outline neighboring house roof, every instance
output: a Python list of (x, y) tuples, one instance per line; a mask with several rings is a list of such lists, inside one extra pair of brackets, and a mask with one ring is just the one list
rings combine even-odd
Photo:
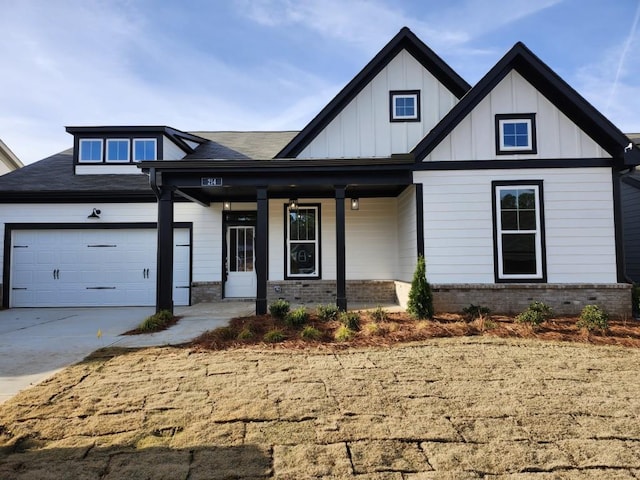
[(338, 94), (289, 144), (278, 153), (276, 157), (287, 158), (296, 157), (371, 81), (382, 70), (405, 48), (412, 55), (441, 83), (459, 99), (470, 89), (470, 85), (461, 77), (406, 27), (403, 27), (399, 32)]
[(9, 171), (15, 170), (20, 168), (24, 166), (22, 162), (18, 158), (1, 139), (0, 142), (0, 160), (6, 167)]
[(494, 88), (510, 71), (515, 70), (588, 135), (604, 148), (614, 159), (624, 159), (626, 165), (640, 165), (640, 151), (635, 147), (625, 154), (625, 148), (629, 143), (629, 139), (605, 117), (554, 72), (522, 43), (518, 42), (460, 101), (423, 140), (416, 145), (412, 152), (418, 162), (423, 160)]

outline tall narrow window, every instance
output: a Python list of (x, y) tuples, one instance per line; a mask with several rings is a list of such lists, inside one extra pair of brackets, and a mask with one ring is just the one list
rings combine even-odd
[(413, 90), (411, 91), (390, 91), (390, 121), (393, 122), (420, 122), (420, 90)]
[(286, 209), (287, 217), (286, 254), (286, 269), (288, 277), (304, 277), (319, 278), (319, 206), (299, 206), (296, 210)]
[(543, 232), (542, 197), (542, 182), (493, 182), (495, 256), (497, 281), (545, 281), (544, 238)]
[(129, 139), (107, 139), (107, 156), (106, 158), (107, 162), (129, 162)]
[(157, 154), (156, 139), (134, 139), (133, 160), (136, 162), (148, 160), (157, 160)]
[(100, 139), (80, 139), (79, 144), (79, 150), (78, 162), (102, 162), (103, 156), (102, 148), (103, 146), (103, 141)]

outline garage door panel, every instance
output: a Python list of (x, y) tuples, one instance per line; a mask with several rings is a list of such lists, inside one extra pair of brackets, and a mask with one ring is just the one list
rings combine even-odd
[[(84, 306), (155, 305), (157, 236), (155, 229), (99, 229), (95, 230), (22, 230), (13, 232), (13, 247), (11, 263), (11, 306)], [(190, 257), (189, 229), (176, 229), (174, 253), (174, 304), (179, 305), (189, 305)]]

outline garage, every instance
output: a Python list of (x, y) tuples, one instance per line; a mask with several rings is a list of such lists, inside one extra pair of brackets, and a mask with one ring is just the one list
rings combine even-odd
[[(157, 233), (155, 228), (55, 228), (35, 229), (16, 229), (11, 231), (9, 295), (11, 307), (114, 306), (151, 306), (156, 304), (156, 271)], [(191, 252), (189, 228), (176, 228), (174, 232), (174, 277), (173, 300), (175, 305), (188, 305), (190, 296), (190, 262)]]

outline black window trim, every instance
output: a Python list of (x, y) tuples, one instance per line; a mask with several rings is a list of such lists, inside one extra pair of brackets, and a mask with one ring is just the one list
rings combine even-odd
[[(495, 283), (547, 283), (546, 240), (545, 218), (544, 211), (544, 197), (543, 180), (501, 180), (497, 181), (492, 181), (491, 187), (492, 209), (493, 248), (494, 270), (494, 279)], [(497, 187), (519, 187), (529, 185), (538, 187), (539, 203), (540, 234), (541, 256), (541, 274), (540, 278), (501, 278), (499, 274), (499, 266), (500, 256), (498, 250), (498, 207), (496, 197), (496, 191)]]
[[(495, 114), (495, 139), (496, 155), (508, 155), (531, 154), (537, 154), (537, 144), (536, 123), (535, 121), (536, 113), (513, 113), (511, 114)], [(531, 136), (531, 149), (523, 149), (503, 150), (501, 146), (500, 122), (506, 120), (522, 120), (522, 119), (530, 121), (531, 127), (530, 138)]]
[(288, 257), (289, 253), (288, 248), (289, 241), (288, 234), (289, 212), (288, 203), (284, 203), (284, 240), (283, 244), (284, 256), (284, 280), (310, 281), (322, 279), (322, 251), (321, 218), (321, 203), (302, 203), (298, 205), (298, 208), (303, 208), (312, 207), (317, 208), (317, 226), (316, 239), (318, 248), (317, 269), (317, 274), (312, 276), (300, 275), (290, 275), (288, 268)]
[[(394, 123), (399, 122), (421, 122), (421, 99), (420, 90), (393, 90), (389, 92), (389, 118), (390, 122)], [(396, 118), (394, 114), (394, 98), (397, 96), (404, 96), (416, 95), (416, 118)]]

